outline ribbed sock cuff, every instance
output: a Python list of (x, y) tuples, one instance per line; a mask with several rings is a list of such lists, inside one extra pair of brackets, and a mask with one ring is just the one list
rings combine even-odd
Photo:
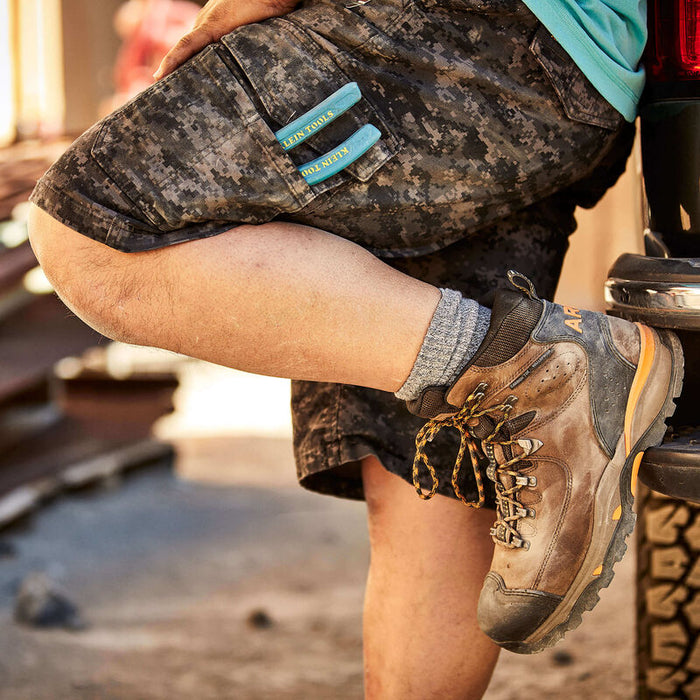
[(397, 398), (407, 401), (416, 399), (428, 386), (449, 386), (475, 353), (487, 332), (490, 319), (490, 311), (473, 300), (465, 298), (456, 290), (440, 289), (441, 297), (411, 372), (403, 385), (396, 393)]

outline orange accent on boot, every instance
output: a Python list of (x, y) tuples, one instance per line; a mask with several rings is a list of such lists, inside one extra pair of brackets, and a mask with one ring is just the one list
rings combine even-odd
[(639, 452), (635, 457), (633, 465), (631, 480), (631, 492), (633, 497), (636, 497), (636, 490), (637, 486), (638, 474), (644, 452)]
[(632, 449), (632, 424), (635, 410), (653, 365), (656, 346), (653, 333), (649, 328), (639, 323), (635, 323), (640, 331), (640, 354), (637, 368), (630, 391), (627, 404), (624, 426), (625, 456), (629, 455)]
[(594, 576), (598, 576), (602, 573), (603, 567), (604, 566), (600, 565), (593, 571), (592, 575)]
[(622, 510), (622, 506), (618, 505), (613, 514), (612, 519), (614, 521), (619, 521), (621, 517)]

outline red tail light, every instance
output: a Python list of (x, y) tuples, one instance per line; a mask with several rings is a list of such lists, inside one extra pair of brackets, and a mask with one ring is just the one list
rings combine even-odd
[(680, 62), (687, 69), (700, 74), (700, 0), (686, 0), (680, 4), (681, 11), (679, 19), (680, 39)]
[(684, 80), (700, 80), (700, 0), (651, 0), (649, 4), (649, 42), (645, 61), (650, 81), (662, 82)]

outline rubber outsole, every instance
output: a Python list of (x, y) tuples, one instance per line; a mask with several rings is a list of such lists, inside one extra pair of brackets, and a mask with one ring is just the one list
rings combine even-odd
[(630, 488), (634, 460), (637, 453), (661, 443), (666, 432), (666, 422), (675, 412), (675, 400), (681, 393), (684, 369), (684, 359), (681, 344), (675, 334), (667, 330), (655, 329), (660, 339), (670, 350), (674, 360), (671, 380), (666, 398), (656, 417), (630, 450), (622, 469), (619, 482), (622, 504), (622, 513), (609, 545), (603, 562), (602, 573), (587, 586), (574, 604), (568, 617), (538, 641), (532, 643), (522, 642), (498, 642), (501, 647), (513, 652), (524, 654), (537, 653), (558, 643), (567, 632), (578, 627), (581, 623), (583, 614), (595, 607), (599, 600), (599, 591), (609, 586), (614, 576), (614, 565), (622, 559), (627, 550), (627, 539), (632, 532), (636, 521), (636, 515), (633, 510), (634, 498), (631, 493)]

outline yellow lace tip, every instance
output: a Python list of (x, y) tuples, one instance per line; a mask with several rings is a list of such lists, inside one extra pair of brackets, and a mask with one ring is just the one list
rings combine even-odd
[(594, 576), (598, 576), (602, 573), (603, 567), (604, 566), (600, 565), (593, 571), (592, 575)]
[(612, 520), (615, 521), (619, 521), (621, 517), (622, 511), (622, 506), (618, 505), (614, 512), (612, 516)]

